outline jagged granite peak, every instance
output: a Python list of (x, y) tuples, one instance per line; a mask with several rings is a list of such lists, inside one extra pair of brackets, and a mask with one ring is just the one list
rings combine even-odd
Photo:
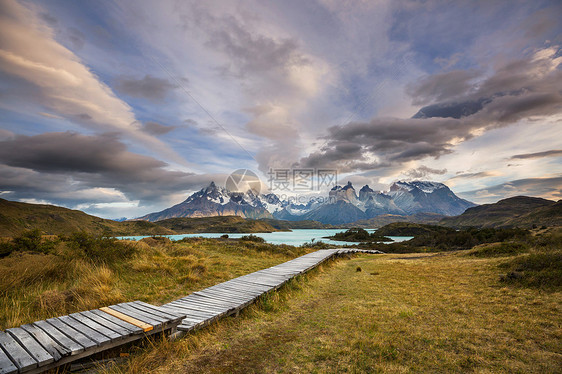
[(160, 212), (152, 213), (140, 218), (145, 220), (154, 221), (176, 217), (196, 217), (234, 215), (250, 218), (274, 218), (293, 221), (304, 220), (314, 220), (324, 223), (336, 224), (353, 222), (354, 219), (367, 219), (386, 214), (409, 215), (420, 213), (434, 213), (451, 216), (460, 214), (475, 204), (459, 198), (443, 183), (427, 181), (398, 181), (392, 184), (388, 193), (378, 192), (366, 185), (361, 188), (358, 197), (351, 181), (344, 186), (334, 186), (329, 192), (329, 198), (317, 197), (304, 202), (291, 198), (283, 200), (273, 193), (261, 194), (253, 190), (245, 192), (230, 192), (226, 188), (218, 186), (213, 182), (190, 196), (183, 202)]
[(371, 195), (372, 194), (376, 192), (367, 185), (366, 185), (362, 187), (359, 192), (359, 200), (363, 202), (365, 202)]

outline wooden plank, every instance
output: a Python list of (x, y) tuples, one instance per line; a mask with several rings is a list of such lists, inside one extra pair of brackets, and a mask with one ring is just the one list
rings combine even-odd
[[(19, 327), (6, 330), (34, 359), (38, 364), (38, 366), (43, 366), (55, 361), (55, 358), (43, 347), (35, 340), (33, 336), (26, 331)], [(57, 355), (58, 359), (60, 359), (60, 355)]]
[(129, 336), (133, 334), (132, 331), (110, 321), (99, 316), (95, 314), (90, 311), (85, 311), (80, 313), (82, 316), (86, 317), (107, 328), (113, 331), (123, 337)]
[(10, 374), (19, 372), (17, 367), (3, 350), (0, 347), (0, 374)]
[(70, 350), (60, 345), (47, 334), (42, 330), (38, 327), (34, 325), (29, 324), (21, 326), (22, 330), (23, 329), (35, 338), (39, 343), (54, 359), (56, 361), (60, 360), (62, 357), (67, 356), (71, 354)]
[[(70, 351), (70, 354), (73, 355), (78, 353), (84, 350), (84, 346), (81, 345), (69, 337), (52, 325), (45, 321), (38, 321), (33, 323), (33, 325), (39, 328), (43, 331), (55, 341), (62, 347)], [(90, 342), (94, 345), (96, 343)]]
[(113, 340), (117, 339), (121, 339), (123, 336), (115, 331), (97, 322), (85, 315), (81, 313), (71, 313), (70, 317), (83, 324), (87, 326), (98, 333), (108, 337), (109, 339)]
[(69, 315), (71, 318), (93, 330), (99, 334), (103, 335), (110, 339), (110, 340), (114, 340), (122, 338), (123, 336), (107, 327), (104, 326), (89, 318), (81, 313), (74, 313)]
[[(105, 312), (98, 309), (94, 309), (96, 310), (91, 310), (90, 312), (97, 315), (101, 318), (105, 319), (130, 331), (134, 334), (140, 334), (144, 332), (145, 331), (141, 328), (137, 326), (125, 321)], [(143, 322), (137, 321), (141, 324)]]
[(207, 311), (213, 313), (219, 313), (226, 312), (231, 309), (233, 309), (233, 307), (225, 307), (221, 308), (210, 306), (212, 305), (192, 301), (186, 302), (188, 301), (182, 301), (178, 300), (178, 301), (168, 304), (165, 305), (167, 306), (172, 305), (176, 305), (180, 307), (184, 307), (190, 309), (194, 309), (203, 311)]
[(244, 301), (226, 297), (224, 296), (218, 296), (214, 294), (205, 293), (203, 289), (202, 291), (197, 291), (197, 292), (193, 294), (199, 296), (204, 297), (213, 300), (225, 302), (229, 302), (232, 306), (236, 307), (244, 303)]
[(130, 303), (123, 303), (121, 304), (117, 304), (121, 307), (127, 310), (129, 310), (133, 313), (137, 313), (141, 316), (144, 316), (144, 318), (148, 318), (158, 322), (160, 324), (165, 324), (171, 321), (167, 318), (160, 316), (155, 313), (145, 311), (135, 307), (135, 306)]
[[(159, 310), (160, 310), (161, 306), (156, 306), (140, 301), (135, 301), (134, 303), (145, 306), (145, 307), (154, 309)], [(168, 316), (169, 314), (171, 318), (180, 318), (184, 315), (181, 313), (175, 313), (167, 312)]]
[(103, 307), (99, 309), (99, 310), (112, 316), (129, 323), (142, 329), (146, 332), (153, 330), (154, 326), (132, 317), (117, 310), (107, 307)]
[[(193, 321), (197, 321), (202, 322), (210, 318), (207, 316), (199, 316), (194, 314), (190, 314), (188, 315), (182, 319), (182, 324), (185, 319), (187, 319)], [(166, 310), (174, 311), (191, 312), (191, 310), (176, 306), (165, 306)]]
[[(213, 318), (220, 314), (219, 313), (207, 311), (192, 309), (189, 308), (189, 306), (178, 306), (178, 308), (183, 308), (184, 312), (186, 313), (186, 317), (193, 318), (203, 318), (201, 319)], [(177, 307), (177, 304), (173, 305)]]
[(161, 319), (163, 323), (173, 322), (175, 321), (179, 321), (183, 318), (182, 317), (174, 316), (173, 320), (169, 314), (162, 311), (151, 309), (135, 303), (136, 302), (131, 302), (133, 303), (128, 303), (128, 305), (127, 306), (134, 309), (152, 316), (155, 318), (157, 317)]
[(135, 307), (148, 312), (151, 311), (156, 314), (169, 319), (169, 320), (173, 322), (181, 320), (186, 315), (182, 314), (178, 314), (167, 312), (163, 310), (158, 307), (139, 301), (136, 301), (131, 304), (135, 306)]
[(63, 316), (55, 318), (76, 330), (79, 331), (90, 339), (94, 341), (97, 345), (101, 345), (110, 342), (112, 339), (98, 332), (84, 324), (79, 322), (75, 319), (74, 319), (69, 316)]
[(206, 304), (213, 305), (220, 307), (228, 307), (230, 308), (235, 306), (239, 304), (238, 303), (232, 300), (228, 301), (224, 301), (215, 299), (214, 300), (206, 296), (194, 294), (191, 294), (188, 296), (177, 300), (180, 301), (185, 301), (189, 302), (193, 301), (202, 302)]
[(214, 291), (205, 289), (200, 291), (196, 292), (196, 294), (207, 295), (221, 299), (221, 298), (225, 300), (231, 300), (242, 303), (250, 300), (251, 298), (246, 296), (228, 292)]
[(19, 371), (22, 372), (28, 371), (37, 367), (38, 365), (37, 361), (9, 334), (0, 330), (0, 345), (4, 351), (11, 360), (18, 368)]
[(153, 326), (156, 328), (156, 327), (160, 327), (162, 325), (161, 321), (156, 320), (151, 318), (144, 315), (139, 312), (131, 311), (131, 310), (120, 305), (112, 305), (114, 306), (110, 306), (110, 308), (117, 311), (136, 319)]

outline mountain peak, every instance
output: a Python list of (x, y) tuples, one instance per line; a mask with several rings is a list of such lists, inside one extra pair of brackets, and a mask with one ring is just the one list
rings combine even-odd
[(375, 191), (368, 186), (370, 185), (365, 185), (361, 188), (360, 192), (366, 193), (369, 192), (373, 192)]
[(410, 192), (416, 189), (420, 190), (425, 193), (428, 194), (432, 193), (437, 190), (444, 188), (449, 189), (445, 184), (437, 182), (425, 181), (397, 181), (392, 184), (390, 191), (394, 191), (403, 190)]
[(354, 188), (351, 182), (349, 180), (346, 185), (346, 186), (343, 187), (343, 190), (351, 189), (355, 189)]

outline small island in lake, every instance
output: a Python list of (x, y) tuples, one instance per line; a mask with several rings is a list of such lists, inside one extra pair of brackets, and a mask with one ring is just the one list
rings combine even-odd
[(370, 233), (364, 229), (360, 228), (351, 228), (344, 232), (340, 232), (326, 238), (333, 240), (339, 241), (356, 242), (392, 242), (393, 240), (387, 237), (377, 234), (376, 232)]

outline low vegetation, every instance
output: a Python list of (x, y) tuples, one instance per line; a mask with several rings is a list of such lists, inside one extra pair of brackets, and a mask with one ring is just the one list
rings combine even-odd
[(306, 253), (308, 249), (284, 245), (274, 245), (253, 240), (186, 238), (175, 243), (164, 237), (149, 237), (138, 242), (117, 240), (109, 237), (94, 236), (84, 232), (78, 232), (70, 235), (45, 237), (37, 229), (1, 242), (0, 275), (0, 330), (38, 320), (126, 301), (139, 300), (157, 304), (167, 302), (223, 281), (277, 264)]
[(360, 228), (351, 228), (344, 232), (339, 232), (334, 235), (326, 238), (338, 241), (357, 242), (364, 242), (362, 243), (371, 242), (390, 242), (393, 240), (382, 235), (377, 232), (370, 233), (364, 229)]
[(132, 350), (132, 355), (125, 363), (106, 370), (104, 374), (201, 372), (218, 373), (292, 373), (297, 372), (400, 373), (405, 372), (428, 373), (489, 372), (553, 373), (562, 371), (562, 333), (558, 327), (562, 304), (560, 285), (546, 289), (532, 284), (534, 278), (520, 278), (517, 282), (503, 278), (512, 266), (517, 266), (521, 272), (549, 273), (555, 267), (560, 281), (560, 231), (553, 230), (532, 238), (524, 247), (487, 245), (468, 251), (415, 254), (362, 255), (323, 265), (309, 275), (295, 280), (280, 292), (273, 294), (247, 309), (240, 318), (224, 320), (178, 341), (156, 341), (147, 349)]
[(179, 234), (188, 233), (199, 233), (203, 232), (212, 233), (259, 233), (280, 231), (268, 223), (261, 220), (246, 219), (238, 216), (218, 216), (214, 217), (188, 218), (186, 217), (180, 218), (173, 218), (157, 221), (156, 224), (171, 230)]

